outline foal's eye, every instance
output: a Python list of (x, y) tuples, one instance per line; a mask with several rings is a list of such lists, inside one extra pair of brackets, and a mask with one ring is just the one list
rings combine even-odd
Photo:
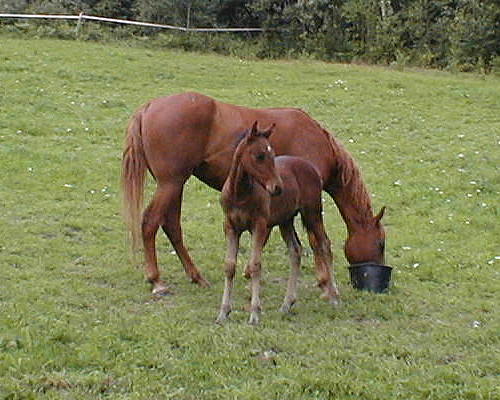
[(255, 157), (257, 161), (263, 161), (265, 158), (265, 153), (258, 153)]

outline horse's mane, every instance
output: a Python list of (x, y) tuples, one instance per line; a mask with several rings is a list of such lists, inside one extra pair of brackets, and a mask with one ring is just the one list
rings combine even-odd
[(342, 197), (356, 208), (363, 222), (371, 221), (373, 216), (371, 202), (367, 189), (363, 181), (359, 167), (350, 154), (345, 148), (343, 144), (325, 129), (315, 120), (309, 116), (306, 112), (300, 110), (311, 119), (321, 132), (327, 137), (332, 149), (337, 172), (334, 177), (335, 181), (335, 193)]

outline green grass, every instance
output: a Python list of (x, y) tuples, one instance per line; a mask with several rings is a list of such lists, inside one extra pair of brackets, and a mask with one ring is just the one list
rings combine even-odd
[[(427, 71), (397, 71), (381, 68), (298, 61), (261, 62), (179, 52), (141, 49), (70, 41), (0, 39), (0, 399), (499, 399), (499, 303), (500, 85), (498, 78)], [(341, 310), (332, 310), (318, 298), (309, 253), (305, 256), (298, 303), (290, 317), (278, 313), (288, 269), (284, 246), (275, 232), (265, 250), (262, 323), (256, 328), (246, 325), (248, 290), (239, 275), (235, 292), (235, 310), (223, 328), (214, 324), (222, 292), (224, 242), (218, 194), (192, 178), (187, 185), (183, 212), (184, 236), (195, 262), (214, 286), (204, 291), (190, 284), (164, 235), (158, 237), (161, 272), (175, 294), (153, 301), (141, 270), (131, 264), (120, 214), (119, 171), (124, 127), (131, 112), (149, 98), (194, 89), (227, 102), (251, 106), (295, 106), (310, 113), (344, 143), (359, 163), (377, 209), (386, 204), (387, 262), (394, 267), (392, 290), (384, 296), (358, 292), (349, 287), (346, 263), (341, 250), (346, 231), (332, 202), (325, 197), (326, 224), (332, 241), (343, 304)], [(248, 257), (248, 239), (244, 237), (241, 261)]]

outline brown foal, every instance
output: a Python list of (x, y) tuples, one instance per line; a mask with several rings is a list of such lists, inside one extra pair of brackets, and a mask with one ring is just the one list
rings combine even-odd
[(289, 156), (276, 157), (268, 139), (275, 126), (260, 132), (256, 121), (250, 130), (248, 129), (235, 150), (229, 174), (223, 186), (221, 197), (221, 204), (225, 214), (224, 230), (226, 235), (227, 249), (225, 259), (225, 286), (220, 309), (216, 322), (222, 324), (231, 312), (231, 298), (238, 253), (240, 236), (245, 231), (251, 231), (252, 245), (250, 258), (244, 274), (251, 279), (251, 300), (249, 324), (259, 323), (260, 303), (261, 254), (273, 227), (278, 225), (283, 239), (288, 247), (291, 269), (285, 297), (280, 311), (289, 312), (297, 297), (297, 286), (302, 248), (293, 224), (294, 217), (300, 212), (314, 256), (318, 284), (330, 304), (337, 305), (339, 301), (339, 293), (332, 275), (332, 257), (329, 240), (324, 229), (322, 214), (321, 194), (323, 185), (320, 175), (311, 163), (301, 158)]

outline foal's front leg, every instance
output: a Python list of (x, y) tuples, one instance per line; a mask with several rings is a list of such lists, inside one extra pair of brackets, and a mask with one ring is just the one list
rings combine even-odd
[(259, 219), (252, 230), (252, 246), (250, 260), (247, 268), (251, 279), (251, 298), (249, 324), (255, 325), (259, 323), (259, 315), (261, 310), (260, 293), (261, 263), (261, 256), (263, 248), (269, 236), (270, 230), (267, 226), (267, 221), (264, 219)]
[(231, 311), (231, 301), (234, 277), (236, 269), (237, 259), (237, 255), (239, 247), (239, 241), (241, 233), (236, 231), (227, 220), (224, 227), (227, 245), (224, 268), (225, 272), (225, 285), (219, 314), (216, 320), (216, 323), (221, 324), (226, 320)]

